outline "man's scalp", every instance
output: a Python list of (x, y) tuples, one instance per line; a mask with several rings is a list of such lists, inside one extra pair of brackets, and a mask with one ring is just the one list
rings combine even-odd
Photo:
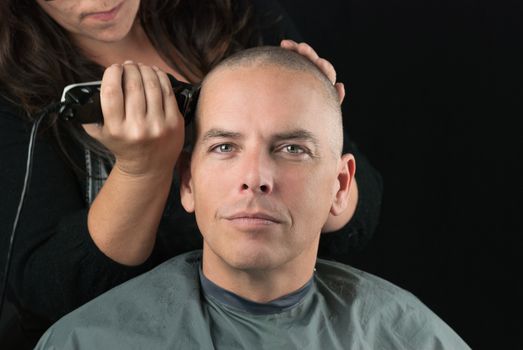
[(282, 69), (300, 74), (306, 74), (312, 77), (317, 83), (314, 88), (322, 95), (325, 100), (326, 107), (325, 112), (326, 123), (330, 116), (333, 127), (331, 136), (334, 149), (337, 154), (341, 154), (343, 143), (343, 127), (341, 111), (337, 90), (325, 74), (311, 61), (307, 58), (293, 51), (274, 46), (261, 46), (240, 51), (230, 56), (221, 62), (207, 75), (202, 83), (202, 90), (205, 90), (206, 83), (213, 79), (213, 76), (218, 75), (221, 71), (230, 69), (268, 68), (273, 68)]

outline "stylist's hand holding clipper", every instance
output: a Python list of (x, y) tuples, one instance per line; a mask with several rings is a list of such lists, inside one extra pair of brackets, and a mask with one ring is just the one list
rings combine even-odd
[(104, 185), (90, 208), (88, 216), (88, 228), (94, 242), (103, 253), (116, 262), (127, 265), (137, 265), (142, 263), (149, 257), (154, 245), (157, 230), (170, 189), (175, 165), (182, 149), (184, 138), (184, 121), (179, 109), (167, 75), (156, 67), (151, 67), (127, 61), (122, 65), (113, 65), (107, 68), (103, 77), (100, 96), (104, 120), (103, 124), (85, 124), (84, 128), (88, 134), (103, 144), (115, 156), (115, 164)]

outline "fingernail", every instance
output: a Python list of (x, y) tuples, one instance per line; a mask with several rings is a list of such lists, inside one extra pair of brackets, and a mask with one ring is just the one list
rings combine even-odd
[(135, 63), (131, 60), (128, 60), (124, 61), (124, 64), (131, 64)]
[(157, 66), (153, 65), (151, 68), (156, 71), (159, 71), (160, 70)]

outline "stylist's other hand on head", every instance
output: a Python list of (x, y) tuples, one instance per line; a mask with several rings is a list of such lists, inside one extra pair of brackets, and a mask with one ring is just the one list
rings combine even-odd
[(344, 84), (336, 81), (336, 71), (333, 65), (329, 61), (325, 59), (320, 57), (312, 47), (306, 43), (298, 43), (294, 41), (289, 39), (281, 40), (280, 46), (283, 48), (294, 51), (309, 59), (311, 61), (325, 74), (335, 87), (338, 93), (339, 97), (340, 104), (342, 103), (345, 97), (345, 91)]
[(127, 61), (122, 65), (116, 64), (109, 67), (105, 70), (102, 81), (100, 98), (104, 121), (103, 125), (87, 124), (83, 126), (88, 134), (99, 141), (115, 155), (115, 169), (129, 176), (141, 176), (156, 175), (166, 170), (171, 171), (174, 167), (182, 148), (184, 139), (184, 120), (179, 110), (175, 96), (166, 73), (157, 68)]

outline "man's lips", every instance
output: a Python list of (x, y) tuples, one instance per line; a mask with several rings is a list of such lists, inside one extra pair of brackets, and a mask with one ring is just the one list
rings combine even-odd
[(239, 212), (225, 217), (227, 220), (239, 223), (265, 224), (278, 224), (283, 222), (275, 216), (267, 213), (261, 212)]

